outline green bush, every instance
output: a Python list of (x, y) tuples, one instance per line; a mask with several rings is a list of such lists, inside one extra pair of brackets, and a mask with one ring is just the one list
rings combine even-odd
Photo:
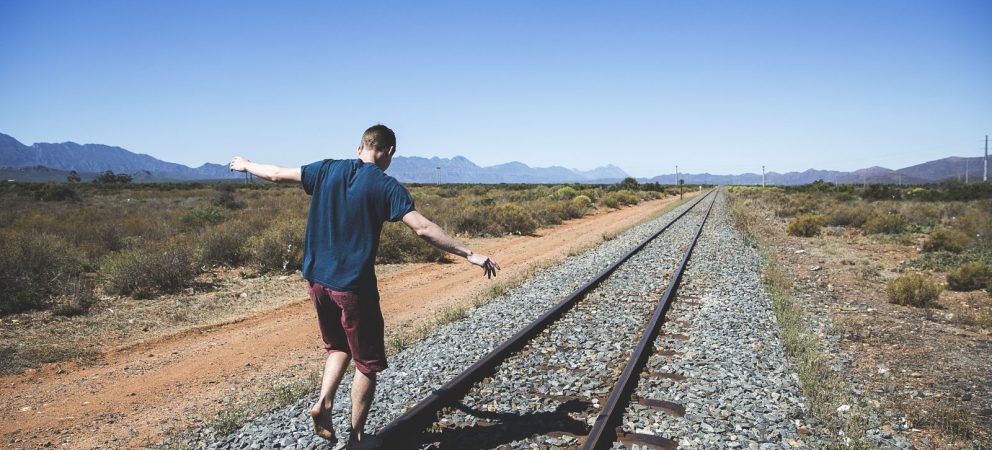
[(215, 225), (224, 222), (226, 218), (221, 209), (213, 206), (208, 207), (193, 209), (183, 216), (181, 220), (183, 224), (190, 228), (195, 229), (202, 228), (208, 225)]
[(418, 236), (404, 224), (396, 222), (388, 222), (384, 225), (380, 239), (380, 243), (376, 261), (383, 264), (398, 263), (441, 262), (446, 261), (446, 252), (430, 245)]
[(918, 274), (908, 274), (895, 279), (889, 282), (886, 288), (886, 291), (889, 302), (895, 304), (919, 307), (927, 307), (938, 298), (941, 290), (939, 286), (924, 275)]
[(248, 256), (245, 249), (245, 245), (250, 233), (246, 225), (237, 220), (221, 224), (206, 231), (200, 238), (201, 243), (199, 259), (201, 265), (208, 265), (217, 264), (235, 266), (244, 262)]
[(535, 219), (539, 226), (557, 225), (570, 218), (568, 203), (562, 202), (544, 202), (531, 209), (533, 218)]
[(247, 244), (251, 262), (262, 271), (291, 271), (299, 269), (302, 264), (303, 253), (302, 249), (306, 224), (304, 219), (294, 218), (283, 218), (273, 224), (259, 235), (250, 237)]
[(777, 217), (787, 218), (815, 213), (822, 200), (809, 195), (793, 195), (786, 198), (775, 211)]
[(602, 195), (599, 200), (599, 203), (603, 206), (610, 208), (619, 208), (623, 206), (636, 205), (640, 200), (638, 196), (632, 192), (627, 190), (621, 190), (619, 191), (609, 192)]
[(588, 196), (584, 195), (578, 195), (569, 202), (571, 208), (577, 211), (581, 211), (583, 216), (592, 204), (592, 200)]
[(83, 263), (78, 256), (79, 252), (61, 237), (42, 233), (3, 231), (0, 235), (0, 300), (0, 315), (8, 314), (46, 307), (50, 295), (57, 293), (62, 285), (66, 283), (83, 269)]
[(105, 259), (100, 269), (100, 273), (105, 291), (111, 294), (128, 295), (138, 298), (148, 298), (157, 293), (174, 293), (192, 284), (198, 272), (193, 247), (179, 238), (151, 244), (137, 248), (133, 248), (109, 255)]
[(906, 218), (897, 212), (890, 212), (877, 214), (870, 218), (864, 225), (865, 232), (872, 234), (897, 234), (903, 231), (907, 223)]
[(501, 234), (509, 234), (528, 235), (536, 231), (538, 224), (531, 214), (524, 208), (518, 205), (509, 203), (505, 203), (496, 206), (492, 211), (491, 216), (491, 220), (498, 228)]
[(927, 252), (946, 251), (958, 253), (964, 250), (972, 239), (967, 235), (959, 231), (946, 228), (940, 228), (933, 231), (927, 238), (923, 245), (923, 250)]
[(855, 205), (837, 205), (832, 208), (826, 213), (825, 220), (826, 224), (836, 226), (846, 226), (861, 227), (867, 222), (872, 215), (872, 208), (866, 204), (860, 203)]
[(578, 195), (578, 191), (574, 188), (570, 186), (565, 186), (556, 190), (554, 197), (557, 199), (570, 200)]
[(817, 215), (808, 214), (804, 214), (791, 219), (786, 226), (786, 232), (791, 236), (810, 237), (819, 235), (822, 225), (822, 217)]
[(986, 288), (992, 280), (992, 267), (983, 263), (964, 263), (954, 270), (947, 273), (947, 283), (950, 290), (957, 291), (972, 291)]

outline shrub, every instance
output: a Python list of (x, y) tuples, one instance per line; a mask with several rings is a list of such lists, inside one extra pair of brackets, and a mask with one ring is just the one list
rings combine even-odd
[(46, 201), (79, 201), (79, 195), (76, 189), (69, 185), (63, 184), (46, 184), (33, 193), (37, 200)]
[(445, 213), (437, 216), (442, 219), (448, 217), (443, 221), (445, 228), (449, 228), (457, 234), (484, 235), (495, 235), (500, 233), (495, 224), (489, 221), (490, 209), (487, 207), (465, 206), (466, 207), (448, 209), (444, 211)]
[(576, 210), (580, 211), (584, 214), (592, 204), (592, 200), (588, 196), (584, 195), (578, 195), (570, 200), (570, 207)]
[(235, 190), (233, 185), (229, 184), (223, 184), (218, 187), (218, 191), (213, 200), (213, 204), (217, 206), (231, 210), (235, 210), (243, 208), (244, 204), (238, 200), (234, 193)]
[(992, 267), (983, 263), (964, 263), (954, 270), (947, 273), (947, 278), (948, 287), (954, 291), (970, 291), (982, 289), (988, 286), (992, 279)]
[(497, 226), (502, 234), (511, 234), (528, 235), (536, 231), (538, 224), (531, 214), (521, 206), (509, 203), (504, 203), (496, 206), (492, 211), (491, 219)]
[(578, 191), (574, 188), (570, 186), (565, 186), (556, 190), (554, 197), (557, 199), (571, 200), (578, 195)]
[(899, 233), (904, 229), (907, 222), (904, 216), (895, 212), (877, 214), (870, 218), (864, 225), (865, 232), (872, 234), (895, 234)]
[(238, 221), (233, 221), (221, 224), (209, 230), (202, 235), (199, 259), (201, 265), (222, 264), (233, 266), (240, 264), (248, 257), (244, 248), (249, 235), (248, 226)]
[(822, 217), (817, 215), (805, 214), (791, 219), (786, 226), (786, 232), (790, 235), (794, 236), (809, 237), (820, 235), (820, 230), (822, 226)]
[(784, 218), (798, 216), (813, 213), (817, 211), (817, 207), (821, 201), (809, 195), (793, 195), (783, 202), (775, 212), (776, 216)]
[(50, 295), (56, 293), (59, 288), (82, 270), (83, 264), (76, 249), (59, 236), (27, 231), (23, 232), (0, 232), (0, 298), (0, 316), (45, 307)]
[(872, 215), (872, 208), (865, 204), (860, 203), (855, 205), (838, 205), (830, 209), (827, 213), (825, 219), (826, 224), (836, 226), (846, 226), (861, 227), (867, 222)]
[(441, 262), (446, 260), (446, 252), (434, 247), (423, 240), (402, 223), (387, 222), (384, 226), (380, 238), (380, 243), (376, 261), (385, 264), (396, 263)]
[(166, 241), (150, 244), (142, 247), (129, 249), (107, 256), (100, 269), (105, 291), (111, 294), (130, 295), (136, 298), (147, 298), (156, 293), (170, 293), (177, 292), (192, 284), (198, 272), (192, 246), (178, 238)]
[(539, 203), (530, 208), (532, 212), (532, 216), (540, 226), (555, 225), (562, 223), (566, 219), (571, 218), (569, 212), (567, 203), (553, 201)]
[(216, 207), (211, 206), (209, 207), (193, 209), (183, 216), (181, 220), (183, 224), (190, 228), (195, 229), (202, 228), (208, 225), (215, 225), (224, 222), (226, 218), (221, 210)]
[(94, 179), (94, 183), (103, 184), (124, 184), (131, 183), (133, 179), (131, 175), (125, 174), (116, 174), (112, 171), (105, 171), (99, 175)]
[(923, 245), (923, 250), (928, 252), (941, 251), (947, 251), (955, 253), (961, 252), (970, 242), (970, 237), (962, 232), (956, 230), (945, 228), (940, 228), (933, 231), (928, 237)]
[(619, 190), (621, 191), (609, 192), (600, 197), (599, 202), (600, 204), (609, 208), (618, 208), (622, 206), (635, 205), (639, 202), (639, 197), (635, 194), (627, 190)]
[(303, 255), (302, 248), (305, 230), (305, 220), (297, 218), (282, 218), (259, 235), (250, 237), (247, 244), (251, 261), (255, 265), (262, 271), (291, 271), (301, 268)]
[(887, 286), (886, 291), (889, 302), (896, 304), (919, 307), (927, 307), (938, 298), (941, 290), (939, 286), (924, 275), (918, 274), (910, 274), (899, 277), (889, 282)]
[(85, 314), (96, 300), (92, 283), (89, 279), (75, 277), (69, 282), (65, 284), (63, 294), (59, 297), (59, 301), (52, 310), (53, 314), (64, 316), (73, 316)]

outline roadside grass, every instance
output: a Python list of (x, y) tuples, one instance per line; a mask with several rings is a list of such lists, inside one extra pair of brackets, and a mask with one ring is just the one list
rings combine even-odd
[[(755, 214), (749, 201), (736, 195), (730, 195), (731, 214), (736, 226), (749, 244), (757, 248), (765, 261), (762, 272), (764, 285), (773, 302), (773, 308), (781, 331), (780, 338), (785, 351), (793, 362), (799, 379), (801, 391), (808, 401), (810, 412), (830, 430), (837, 435), (824, 437), (828, 439), (827, 448), (866, 449), (871, 448), (865, 437), (868, 426), (866, 412), (842, 376), (830, 368), (831, 357), (822, 341), (812, 327), (800, 301), (793, 294), (793, 278), (786, 268), (778, 262), (774, 253), (762, 240), (760, 218)], [(846, 412), (837, 410), (843, 405), (847, 405)], [(736, 194), (735, 189), (730, 189), (731, 194)]]
[(312, 370), (306, 376), (286, 381), (270, 380), (264, 388), (246, 396), (227, 401), (219, 412), (204, 421), (200, 426), (187, 429), (165, 431), (163, 441), (147, 447), (154, 450), (182, 450), (205, 447), (207, 443), (202, 440), (230, 434), (257, 417), (274, 410), (295, 403), (319, 386), (321, 375), (320, 370)]
[(320, 370), (312, 370), (306, 378), (288, 381), (271, 381), (265, 389), (246, 398), (230, 403), (209, 422), (209, 428), (219, 435), (226, 435), (236, 430), (254, 418), (266, 412), (292, 404), (314, 390), (314, 386), (319, 386), (321, 375)]

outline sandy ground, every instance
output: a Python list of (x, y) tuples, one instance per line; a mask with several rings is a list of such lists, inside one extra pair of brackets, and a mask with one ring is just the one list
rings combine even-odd
[[(313, 312), (301, 281), (299, 287), (296, 294), (288, 294), (283, 306), (215, 326), (195, 328), (104, 353), (92, 363), (75, 367), (54, 364), (20, 374), (0, 377), (0, 432), (3, 436), (0, 448), (35, 448), (43, 445), (75, 448), (148, 446), (161, 440), (166, 430), (182, 430), (217, 412), (233, 398), (266, 388), (282, 376), (315, 370), (323, 358)], [(497, 280), (486, 280), (479, 269), (462, 260), (445, 264), (416, 264), (386, 267), (378, 271), (382, 308), (388, 332), (408, 328), (433, 318), (437, 311), (447, 306), (466, 304), (494, 283), (523, 278), (533, 268), (548, 265), (565, 258), (569, 253), (599, 243), (605, 233), (615, 233), (648, 220), (678, 200), (674, 198), (647, 202), (636, 206), (574, 220), (561, 225), (539, 231), (536, 235), (470, 240), (469, 244), (477, 251), (491, 256), (504, 267)]]

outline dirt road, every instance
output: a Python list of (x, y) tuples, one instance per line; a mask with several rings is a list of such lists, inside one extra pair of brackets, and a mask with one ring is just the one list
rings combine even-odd
[[(313, 310), (301, 281), (298, 295), (288, 296), (286, 305), (233, 323), (188, 331), (104, 354), (93, 364), (68, 370), (55, 365), (0, 379), (2, 448), (35, 448), (46, 445), (73, 448), (148, 446), (161, 440), (166, 430), (187, 428), (199, 418), (216, 414), (232, 398), (266, 388), (281, 377), (311, 372), (322, 358)], [(452, 305), (466, 304), (494, 283), (524, 276), (532, 268), (564, 259), (568, 253), (601, 242), (605, 233), (616, 233), (654, 217), (678, 199), (663, 199), (575, 220), (539, 231), (537, 235), (469, 240), (473, 248), (494, 258), (504, 267), (497, 281), (486, 280), (479, 269), (461, 260), (446, 264), (416, 264), (388, 267), (380, 271), (381, 303), (388, 331), (411, 326), (432, 318), (437, 310)]]

